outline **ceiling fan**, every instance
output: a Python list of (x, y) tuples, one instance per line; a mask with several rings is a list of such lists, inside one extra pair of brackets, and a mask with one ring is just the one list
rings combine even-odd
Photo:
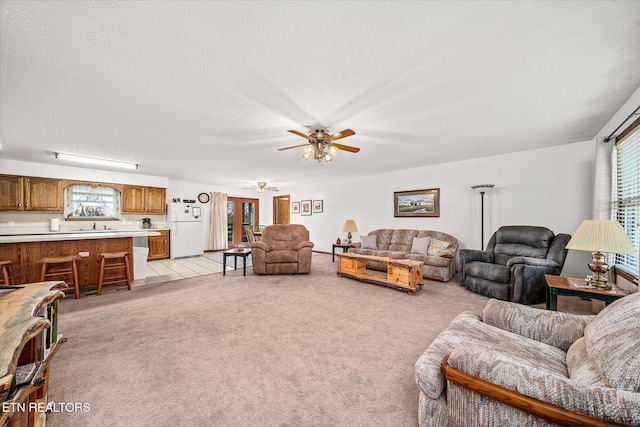
[(261, 193), (265, 191), (272, 191), (276, 192), (280, 190), (276, 187), (268, 187), (266, 182), (258, 182), (257, 188), (256, 186), (255, 186), (244, 188), (245, 189), (256, 189)]
[(326, 129), (317, 129), (312, 133), (308, 135), (295, 130), (287, 130), (289, 132), (307, 139), (308, 143), (279, 149), (279, 151), (302, 147), (306, 147), (302, 156), (306, 161), (313, 157), (320, 162), (330, 162), (335, 155), (341, 150), (356, 153), (360, 151), (361, 148), (335, 143), (335, 141), (355, 134), (354, 130), (348, 129), (332, 134), (327, 133)]

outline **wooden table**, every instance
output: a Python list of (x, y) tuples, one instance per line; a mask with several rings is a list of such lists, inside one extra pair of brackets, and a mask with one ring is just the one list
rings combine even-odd
[[(350, 253), (336, 254), (338, 255), (338, 276), (352, 278), (357, 280), (395, 288), (400, 290), (407, 291), (408, 295), (413, 296), (416, 291), (420, 289), (423, 283), (423, 262), (406, 259), (395, 259)], [(378, 271), (365, 268), (367, 260), (375, 261), (384, 263), (388, 266), (386, 271)]]
[(243, 258), (243, 276), (246, 276), (246, 262), (247, 257), (251, 254), (251, 248), (236, 248), (234, 249), (230, 249), (223, 252), (223, 275), (226, 275), (226, 263), (227, 257), (232, 256), (234, 257), (234, 269), (237, 269), (237, 258), (239, 257)]
[(588, 282), (584, 279), (550, 275), (545, 275), (548, 286), (546, 309), (549, 310), (557, 311), (557, 296), (577, 296), (583, 298), (594, 299), (604, 301), (607, 305), (615, 301), (620, 298), (628, 295), (625, 291), (619, 288), (607, 289), (590, 287), (586, 288)]
[(344, 254), (345, 253), (346, 253), (349, 248), (354, 246), (350, 244), (334, 244), (336, 243), (332, 244), (332, 262), (335, 262), (335, 251), (337, 247), (342, 248)]

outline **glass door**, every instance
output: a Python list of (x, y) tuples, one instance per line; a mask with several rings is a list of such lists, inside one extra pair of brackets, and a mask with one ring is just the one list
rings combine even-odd
[(248, 239), (244, 230), (244, 226), (250, 226), (254, 230), (258, 227), (259, 213), (259, 199), (238, 198), (228, 197), (227, 209), (228, 225), (228, 248), (247, 246)]

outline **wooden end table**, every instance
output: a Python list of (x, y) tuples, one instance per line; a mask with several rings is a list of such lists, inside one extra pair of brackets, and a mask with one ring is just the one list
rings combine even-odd
[(577, 296), (583, 298), (602, 300), (607, 305), (615, 301), (620, 298), (628, 295), (624, 290), (614, 287), (610, 289), (587, 287), (587, 283), (586, 279), (549, 275), (545, 275), (548, 286), (546, 309), (549, 310), (557, 311), (557, 296)]
[(354, 245), (346, 244), (334, 244), (336, 243), (332, 244), (332, 262), (335, 262), (335, 251), (337, 247), (342, 248), (344, 254), (345, 253), (346, 253), (349, 248), (353, 246)]
[(234, 249), (230, 249), (223, 252), (223, 275), (226, 275), (226, 263), (227, 257), (232, 256), (234, 257), (234, 270), (237, 269), (237, 261), (238, 257), (243, 258), (243, 276), (246, 276), (246, 268), (247, 258), (251, 253), (251, 248), (236, 248)]

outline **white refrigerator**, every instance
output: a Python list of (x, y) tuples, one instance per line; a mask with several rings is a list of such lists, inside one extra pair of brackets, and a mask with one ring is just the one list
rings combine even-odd
[(200, 206), (196, 203), (171, 202), (168, 214), (170, 229), (170, 259), (200, 256), (204, 253), (204, 225)]

